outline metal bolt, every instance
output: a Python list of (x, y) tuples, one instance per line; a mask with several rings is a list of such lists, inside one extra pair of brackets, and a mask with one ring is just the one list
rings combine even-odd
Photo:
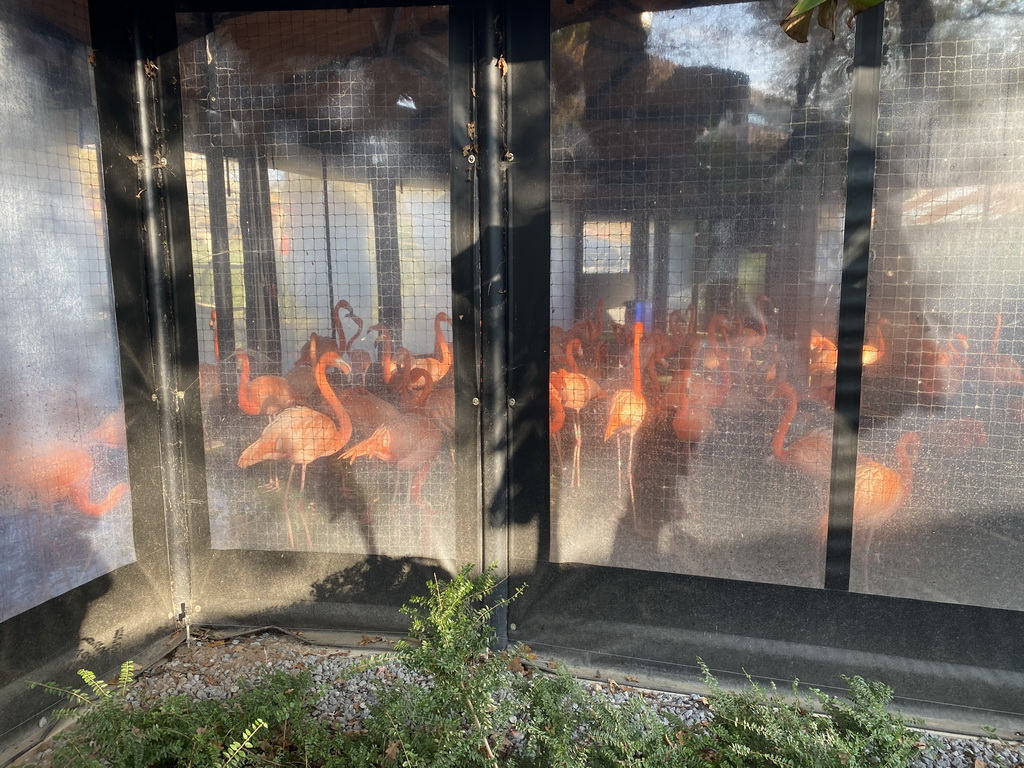
[(516, 403), (516, 402), (515, 398), (510, 398), (509, 401), (509, 407), (514, 407)]
[(475, 406), (479, 406), (480, 404), (480, 399), (476, 397), (475, 396), (472, 400), (472, 404)]
[(471, 165), (475, 164), (476, 162), (476, 155), (474, 154), (469, 154), (467, 158), (467, 162)]
[(512, 631), (514, 631), (517, 629), (517, 625), (514, 623), (510, 623), (509, 625), (509, 629)]

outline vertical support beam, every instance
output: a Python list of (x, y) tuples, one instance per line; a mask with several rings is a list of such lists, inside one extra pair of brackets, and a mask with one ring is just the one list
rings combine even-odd
[(550, 141), (550, 4), (542, 0), (524, 0), (513, 5), (507, 26), (507, 100), (508, 108), (507, 149), (509, 281), (509, 389), (514, 405), (510, 408), (509, 494), (512, 556), (521, 559), (521, 567), (510, 564), (513, 572), (526, 573), (550, 559), (550, 483), (548, 398), (550, 327), (551, 174)]
[(272, 224), (269, 184), (269, 169), (266, 154), (261, 148), (246, 150), (239, 161), (239, 190), (241, 198), (241, 220), (246, 298), (247, 346), (264, 354), (260, 361), (267, 360), (263, 373), (281, 374), (281, 340), (278, 285)]
[[(475, 68), (477, 107), (479, 219), (478, 223), (481, 269), (481, 353), (482, 486), (484, 509), (483, 553), (486, 564), (495, 563), (500, 586), (495, 595), (499, 600), (507, 595), (509, 486), (507, 473), (509, 450), (508, 417), (509, 398), (507, 362), (508, 304), (508, 280), (506, 255), (504, 150), (506, 141), (504, 92), (506, 71), (504, 14), (499, 0), (483, 0), (475, 6), (474, 24)], [(500, 607), (493, 616), (499, 645), (507, 643), (507, 609)]]
[[(209, 145), (206, 152), (206, 179), (210, 221), (211, 253), (214, 293), (214, 303), (217, 313), (217, 330), (218, 344), (222, 355), (230, 354), (237, 346), (235, 330), (231, 265), (230, 260), (226, 185), (225, 181), (226, 167), (221, 135), (220, 94), (218, 67), (218, 54), (212, 13), (206, 13), (206, 28), (209, 57), (205, 70), (207, 98), (204, 111)], [(236, 378), (231, 367), (223, 366), (221, 370), (222, 391), (233, 393), (236, 389)]]
[(399, 248), (396, 174), (392, 172), (385, 145), (376, 150), (369, 148), (372, 163), (369, 167), (371, 192), (373, 207), (373, 221), (378, 291), (379, 321), (390, 330), (395, 348), (403, 346), (403, 312), (401, 262)]
[(878, 5), (859, 15), (856, 26), (847, 183), (847, 200), (837, 342), (838, 352), (825, 582), (827, 589), (849, 590), (862, 368), (870, 245), (871, 215), (873, 203), (882, 45), (883, 6)]
[[(321, 157), (323, 209), (325, 238), (325, 256), (329, 306), (333, 310), (335, 304), (333, 266), (333, 257), (331, 231), (331, 211), (329, 189), (328, 164), (326, 153)], [(331, 336), (337, 340), (337, 333), (332, 321), (331, 326)]]
[(468, 2), (449, 7), (449, 82), (451, 150), (450, 154), (452, 277), (453, 363), (456, 404), (454, 444), (457, 470), (455, 488), (457, 563), (484, 563), (481, 518), (483, 506), (481, 467), (482, 441), (480, 399), (481, 395), (480, 302), (480, 259), (476, 212), (478, 147), (476, 141), (474, 25), (473, 8)]
[(172, 616), (187, 624), (192, 620), (189, 545), (193, 502), (201, 507), (206, 496), (203, 471), (189, 472), (188, 459), (203, 458), (197, 382), (198, 363), (188, 215), (184, 189), (185, 179), (174, 12), (172, 4), (160, 2), (143, 6), (131, 3), (91, 3), (90, 20), (97, 61), (96, 82), (105, 197), (126, 410), (137, 547), (146, 552), (166, 544)]

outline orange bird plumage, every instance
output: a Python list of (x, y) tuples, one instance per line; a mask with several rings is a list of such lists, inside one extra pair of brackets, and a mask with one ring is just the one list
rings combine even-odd
[(429, 375), (432, 382), (436, 383), (441, 381), (451, 368), (453, 358), (450, 345), (445, 338), (441, 327), (442, 323), (451, 324), (451, 319), (445, 312), (440, 312), (435, 317), (434, 325), (435, 333), (435, 357), (425, 357), (415, 358), (412, 362), (412, 367), (424, 369)]
[[(352, 349), (352, 345), (362, 335), (363, 327), (363, 319), (356, 315), (350, 303), (346, 300), (339, 300), (335, 306), (334, 315), (339, 337), (339, 343), (343, 355), (348, 357), (351, 366), (353, 377), (357, 375), (361, 377), (362, 385), (366, 386), (366, 375), (372, 365), (372, 357), (365, 349)], [(348, 310), (347, 317), (356, 324), (356, 330), (350, 338), (346, 339), (338, 312), (342, 308)]]
[(864, 532), (865, 536), (861, 550), (864, 584), (864, 589), (868, 588), (868, 576), (870, 552), (873, 538), (878, 529), (902, 508), (913, 487), (913, 463), (916, 459), (921, 441), (921, 434), (907, 431), (900, 436), (895, 449), (897, 464), (896, 468), (871, 460), (860, 461), (857, 466), (854, 508), (854, 533)]
[(772, 445), (773, 456), (781, 464), (809, 477), (820, 479), (829, 478), (831, 471), (832, 436), (827, 429), (817, 429), (799, 437), (786, 446), (785, 443), (788, 431), (797, 412), (797, 396), (792, 386), (785, 382), (779, 382), (772, 399), (782, 398), (786, 400), (786, 409), (773, 436)]
[[(629, 437), (627, 468), (627, 476), (631, 500), (634, 504), (633, 512), (635, 516), (635, 500), (632, 472), (634, 447), (636, 433), (643, 421), (647, 411), (647, 403), (642, 391), (641, 376), (642, 371), (640, 346), (644, 331), (643, 323), (638, 321), (634, 324), (633, 343), (633, 372), (632, 387), (618, 390), (612, 396), (609, 407), (609, 414), (604, 437), (605, 442), (616, 434), (626, 433)], [(619, 483), (621, 491), (621, 465), (619, 471)]]
[(599, 384), (593, 379), (579, 372), (574, 353), (581, 348), (582, 343), (579, 338), (572, 338), (568, 343), (565, 351), (570, 370), (559, 369), (551, 378), (561, 398), (563, 407), (574, 412), (574, 430), (575, 442), (573, 458), (573, 466), (570, 479), (570, 487), (579, 487), (581, 483), (580, 460), (581, 456), (582, 436), (580, 420), (580, 410), (592, 401), (605, 395)]
[(704, 440), (715, 428), (715, 420), (711, 410), (697, 403), (690, 402), (689, 386), (691, 379), (691, 371), (684, 370), (679, 373), (677, 380), (678, 384), (674, 393), (673, 403), (675, 410), (672, 421), (672, 426), (677, 439), (686, 444), (688, 458), (691, 446)]
[[(391, 464), (399, 470), (411, 473), (409, 488), (409, 501), (427, 512), (425, 533), (429, 538), (429, 525), (433, 518), (433, 510), (430, 504), (422, 499), (421, 491), (443, 442), (443, 434), (432, 417), (418, 408), (416, 410), (404, 412), (377, 428), (369, 437), (354, 445), (343, 453), (342, 457), (351, 463), (363, 456), (375, 458)], [(422, 369), (415, 369), (416, 375), (426, 375)]]
[[(262, 461), (273, 460), (287, 460), (291, 466), (283, 500), (283, 505), (289, 537), (289, 546), (295, 547), (288, 510), (288, 495), (296, 466), (301, 468), (300, 494), (304, 492), (307, 466), (318, 459), (335, 454), (347, 444), (352, 434), (352, 425), (348, 414), (327, 381), (326, 370), (333, 367), (349, 373), (348, 365), (335, 350), (321, 355), (314, 370), (320, 393), (333, 412), (333, 417), (304, 406), (295, 406), (285, 409), (265, 427), (261, 436), (242, 453), (238, 461), (239, 468), (246, 468)], [(308, 528), (306, 526), (307, 541), (312, 545)], [(300, 507), (302, 521), (305, 527), (304, 510)]]
[(94, 463), (89, 451), (79, 445), (52, 443), (22, 452), (4, 450), (5, 458), (2, 469), (2, 483), (15, 491), (17, 495), (52, 511), (57, 504), (66, 503), (78, 512), (93, 517), (105, 515), (113, 509), (128, 490), (128, 483), (120, 483), (112, 487), (100, 501), (92, 501), (91, 488), (94, 472)]
[(1002, 315), (997, 313), (995, 317), (996, 324), (988, 354), (982, 355), (980, 375), (982, 381), (989, 383), (997, 387), (1015, 388), (1024, 385), (1024, 369), (1011, 355), (997, 352), (999, 335), (1002, 325)]
[(299, 403), (299, 398), (294, 389), (284, 377), (272, 375), (263, 375), (250, 379), (251, 365), (249, 356), (246, 352), (239, 350), (232, 354), (240, 360), (240, 379), (238, 387), (238, 403), (241, 410), (250, 415), (265, 415), (271, 417)]

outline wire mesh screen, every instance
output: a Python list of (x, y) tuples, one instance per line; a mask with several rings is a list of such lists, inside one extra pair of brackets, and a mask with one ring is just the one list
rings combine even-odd
[(84, 2), (12, 2), (0, 8), (0, 201), (3, 211), (0, 236), (0, 346), (5, 363), (0, 401), (0, 621), (8, 618), (135, 560), (125, 449), (125, 428), (98, 162), (96, 114), (90, 64), (87, 8)]
[(180, 16), (182, 82), (186, 108), (190, 198), (203, 371), (201, 382), (213, 548), (287, 549), (450, 558), (455, 543), (444, 537), (452, 504), (454, 399), (449, 314), (451, 302), (446, 8), (398, 8), (342, 11), (261, 13), (226, 17)]
[(1022, 423), (1024, 419), (1024, 295), (1022, 288), (1024, 191), (1020, 183), (1024, 166), (1019, 146), (1024, 110), (1021, 49), (1024, 15), (1018, 7), (989, 12), (976, 3), (951, 4), (940, 16), (889, 9), (888, 58), (882, 77), (878, 170), (867, 323), (878, 343), (879, 359), (865, 370), (863, 405), (865, 420), (860, 442), (852, 588), (873, 593), (1014, 609), (1024, 608), (1024, 578), (1019, 563), (1024, 528)]
[(632, 3), (610, 3), (582, 14), (553, 33), (552, 93), (553, 131), (551, 410), (552, 446), (552, 559), (806, 586), (821, 586), (836, 358), (836, 333), (845, 190), (850, 40), (848, 32), (833, 44), (793, 45), (784, 35), (767, 35), (781, 12), (774, 4), (756, 3), (644, 13)]

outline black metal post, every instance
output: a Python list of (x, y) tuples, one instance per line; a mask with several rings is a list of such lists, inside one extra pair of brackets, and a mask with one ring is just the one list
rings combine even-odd
[(510, 408), (508, 469), (510, 517), (511, 573), (525, 575), (550, 558), (550, 483), (548, 397), (550, 329), (550, 205), (551, 195), (549, 54), (550, 50), (550, 4), (539, 0), (515, 3), (507, 21), (507, 60), (508, 147), (504, 160), (507, 166), (509, 229), (508, 233), (509, 319), (508, 325), (509, 387), (514, 405)]
[(480, 304), (481, 282), (476, 208), (478, 147), (476, 141), (475, 61), (473, 32), (474, 16), (472, 5), (465, 3), (451, 7), (449, 23), (450, 131), (451, 138), (450, 169), (451, 196), (453, 363), (456, 402), (454, 443), (457, 468), (455, 490), (457, 556), (460, 563), (483, 563), (483, 542), (481, 534), (482, 485), (481, 474), (481, 358), (479, 329), (481, 325)]
[(239, 188), (241, 199), (241, 223), (245, 277), (247, 346), (264, 354), (259, 363), (266, 361), (266, 370), (278, 375), (281, 371), (281, 342), (278, 286), (273, 238), (269, 184), (269, 169), (266, 154), (261, 148), (246, 150), (239, 161)]
[[(214, 304), (217, 314), (217, 339), (222, 358), (236, 349), (234, 314), (225, 175), (225, 158), (221, 141), (220, 93), (218, 70), (218, 48), (216, 43), (212, 13), (206, 13), (206, 28), (209, 57), (205, 70), (206, 82), (206, 119), (208, 147), (206, 153), (206, 180), (209, 210), (209, 225), (211, 241), (211, 264), (214, 292)], [(234, 392), (236, 380), (232, 368), (226, 366), (221, 368), (222, 389), (226, 392)]]
[(864, 340), (872, 208), (873, 203), (882, 43), (883, 7), (877, 6), (857, 16), (856, 44), (854, 53), (847, 184), (847, 199), (837, 341), (838, 350), (831, 478), (825, 576), (825, 588), (849, 590), (862, 370), (862, 352)]
[[(504, 81), (507, 72), (504, 51), (504, 18), (498, 1), (486, 0), (477, 5), (474, 22), (474, 37), (476, 49), (476, 78), (478, 153), (477, 167), (479, 199), (478, 235), (480, 244), (481, 278), (481, 352), (482, 486), (484, 509), (483, 554), (487, 564), (496, 564), (496, 576), (502, 585), (494, 597), (499, 600), (507, 595), (508, 553), (508, 413), (509, 403), (506, 336), (508, 329), (508, 284), (505, 229), (505, 183), (503, 161), (505, 140)], [(507, 610), (500, 607), (494, 616), (500, 646), (507, 642)]]

